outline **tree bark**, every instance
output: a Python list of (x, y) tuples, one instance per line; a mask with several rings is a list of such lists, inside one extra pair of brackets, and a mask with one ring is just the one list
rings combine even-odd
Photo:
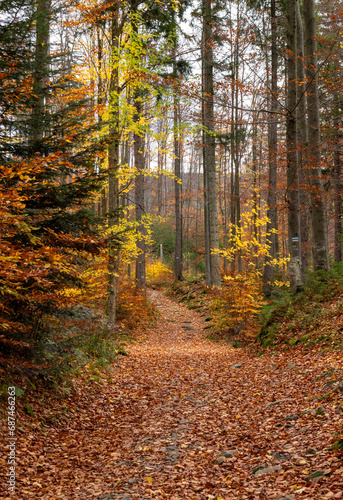
[(276, 231), (278, 226), (277, 219), (277, 206), (276, 197), (277, 175), (277, 116), (278, 94), (277, 75), (278, 57), (276, 41), (277, 37), (276, 28), (276, 13), (275, 0), (271, 0), (271, 94), (269, 97), (270, 113), (271, 111), (268, 127), (268, 162), (269, 174), (267, 204), (268, 205), (267, 214), (268, 220), (266, 229), (268, 246), (270, 246), (269, 255), (265, 260), (265, 265), (263, 273), (263, 289), (265, 297), (271, 294), (271, 283), (273, 276), (273, 268), (271, 264), (271, 260), (276, 258), (277, 241), (278, 237)]
[[(257, 229), (257, 212), (258, 208), (257, 197), (257, 143), (256, 145), (257, 137), (257, 123), (253, 123), (252, 142), (252, 185), (253, 191), (252, 195), (253, 201), (252, 199), (253, 215), (253, 231), (254, 237), (257, 243), (258, 234)], [(258, 258), (256, 255), (255, 262), (255, 267), (258, 268)], [(255, 252), (257, 252), (257, 245), (255, 245)], [(265, 279), (265, 277), (262, 278)]]
[[(235, 92), (235, 98), (234, 107), (235, 113), (234, 128), (235, 132), (234, 139), (234, 153), (235, 175), (234, 191), (235, 207), (236, 224), (238, 231), (238, 238), (241, 238), (241, 211), (240, 188), (240, 132), (238, 124), (238, 100), (239, 90), (237, 82), (239, 69), (238, 50), (238, 34), (236, 38), (234, 59), (235, 75), (235, 84), (234, 88)], [(237, 250), (237, 264), (238, 272), (242, 273), (242, 262), (240, 249)], [(238, 31), (239, 8), (238, 4), (237, 11), (237, 29)]]
[(161, 218), (163, 215), (163, 172), (162, 174), (163, 166), (163, 161), (165, 145), (164, 130), (164, 119), (160, 119), (158, 125), (159, 136), (158, 143), (158, 156), (157, 160), (158, 164), (158, 168), (157, 191), (157, 197), (158, 213)]
[(119, 166), (119, 146), (120, 142), (119, 111), (119, 70), (117, 58), (119, 46), (118, 17), (119, 13), (117, 4), (116, 3), (112, 13), (111, 34), (111, 41), (112, 57), (111, 72), (109, 90), (111, 110), (111, 118), (109, 127), (110, 143), (108, 154), (108, 214), (109, 236), (108, 273), (107, 303), (108, 327), (109, 332), (115, 327), (116, 319), (117, 287), (119, 264), (119, 243), (116, 237), (116, 227), (119, 221), (119, 190), (117, 173)]
[(306, 97), (304, 54), (304, 40), (303, 27), (300, 10), (299, 2), (297, 0), (296, 8), (297, 30), (297, 95), (298, 108), (297, 123), (298, 147), (299, 192), (300, 206), (301, 249), (302, 267), (302, 274), (308, 268), (308, 251), (309, 229), (308, 198), (306, 172), (306, 154), (308, 146), (308, 127), (306, 115), (306, 110), (307, 106)]
[(46, 110), (47, 88), (49, 73), (50, 29), (50, 16), (51, 0), (37, 0), (36, 9), (36, 39), (33, 84), (33, 101), (31, 119), (30, 144), (34, 151), (40, 148), (38, 142), (42, 140), (46, 126)]
[[(174, 106), (173, 119), (174, 123), (173, 130), (174, 138), (173, 136), (174, 150), (174, 170), (175, 178), (174, 182), (175, 204), (175, 248), (174, 271), (174, 279), (178, 281), (182, 280), (183, 257), (182, 226), (182, 210), (181, 199), (182, 185), (179, 183), (181, 180), (180, 135), (179, 130), (179, 100), (177, 94), (176, 95), (177, 90), (175, 85), (174, 92)], [(174, 62), (173, 66), (174, 78), (176, 78), (176, 51), (174, 45), (173, 52), (173, 58)]]
[(309, 167), (310, 179), (310, 211), (312, 235), (312, 244), (313, 264), (314, 270), (328, 270), (329, 266), (328, 253), (327, 230), (325, 207), (323, 196), (323, 188), (321, 166), (320, 131), (319, 106), (318, 85), (318, 76), (316, 32), (316, 25), (314, 0), (304, 0), (303, 4), (306, 66), (307, 90), (308, 141), (308, 146), (307, 163)]
[(296, 4), (297, 0), (288, 0), (287, 31), (287, 69), (288, 73), (287, 92), (287, 113), (286, 132), (287, 154), (287, 192), (286, 197), (288, 205), (288, 238), (290, 257), (289, 267), (290, 285), (291, 291), (294, 293), (300, 290), (302, 286), (301, 259), (300, 209), (299, 204), (297, 135), (296, 106), (297, 105), (296, 62), (297, 49), (296, 44)]
[(202, 0), (203, 16), (202, 68), (203, 122), (203, 158), (204, 180), (205, 222), (205, 238), (206, 242), (205, 246), (206, 258), (206, 282), (208, 286), (213, 286), (220, 287), (220, 262), (219, 255), (212, 250), (219, 248), (216, 175), (215, 154), (214, 108), (213, 72), (212, 25), (212, 15), (211, 0)]
[[(135, 179), (135, 215), (137, 223), (137, 241), (138, 255), (136, 259), (136, 271), (135, 275), (137, 287), (140, 291), (145, 291), (146, 281), (145, 238), (145, 228), (142, 220), (144, 213), (144, 190), (145, 186), (144, 170), (145, 166), (144, 149), (144, 140), (143, 131), (138, 131), (134, 133), (134, 159), (135, 167), (137, 171)], [(137, 125), (141, 118), (143, 110), (142, 98), (139, 90), (137, 90), (134, 100), (135, 111), (134, 120)]]
[(343, 188), (342, 181), (341, 154), (340, 136), (339, 135), (335, 137), (334, 150), (334, 171), (335, 193), (335, 260), (337, 262), (342, 262), (343, 228), (343, 220), (342, 197)]

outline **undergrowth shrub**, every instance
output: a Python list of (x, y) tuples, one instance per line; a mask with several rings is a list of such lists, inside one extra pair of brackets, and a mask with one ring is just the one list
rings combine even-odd
[(139, 327), (146, 327), (154, 320), (156, 313), (154, 306), (148, 301), (145, 295), (138, 290), (134, 282), (128, 279), (123, 279), (120, 283), (118, 296), (117, 299), (117, 320), (122, 322), (123, 325), (130, 330)]
[(148, 263), (146, 269), (146, 281), (148, 286), (161, 287), (168, 285), (172, 282), (173, 278), (173, 272), (169, 269), (167, 265), (163, 263), (159, 260), (152, 262)]
[(251, 272), (245, 276), (238, 274), (234, 276), (224, 276), (222, 289), (215, 291), (215, 297), (210, 306), (213, 326), (221, 331), (228, 330), (235, 334), (243, 330), (256, 331), (258, 327), (258, 318), (257, 316), (261, 309), (263, 303), (262, 284), (259, 274), (255, 272)]

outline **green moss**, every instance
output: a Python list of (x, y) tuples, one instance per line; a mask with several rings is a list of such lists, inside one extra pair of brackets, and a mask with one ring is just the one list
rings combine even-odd
[(299, 341), (299, 339), (295, 337), (293, 338), (288, 342), (290, 346), (292, 346), (296, 345)]
[(263, 348), (285, 342), (290, 346), (294, 346), (300, 343), (308, 347), (314, 344), (327, 343), (337, 346), (343, 344), (343, 339), (339, 338), (340, 330), (329, 330), (326, 326), (332, 317), (342, 312), (343, 302), (341, 298), (343, 291), (343, 263), (334, 264), (329, 272), (313, 272), (308, 274), (303, 291), (293, 296), (286, 290), (279, 290), (271, 296), (269, 302), (263, 307), (259, 316), (261, 328), (257, 338)]

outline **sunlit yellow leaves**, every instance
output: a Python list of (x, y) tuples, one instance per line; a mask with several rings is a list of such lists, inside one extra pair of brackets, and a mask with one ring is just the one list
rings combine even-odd
[(211, 311), (214, 326), (222, 330), (227, 328), (240, 329), (248, 327), (254, 331), (257, 327), (257, 321), (256, 314), (261, 308), (263, 304), (262, 284), (261, 283), (260, 274), (252, 269), (247, 271), (245, 276), (238, 274), (234, 276), (224, 276), (224, 281), (222, 289), (216, 292), (216, 296), (211, 305)]
[(164, 264), (159, 260), (154, 262), (148, 262), (146, 269), (146, 281), (149, 286), (153, 285), (157, 286), (171, 281), (173, 277), (173, 272)]

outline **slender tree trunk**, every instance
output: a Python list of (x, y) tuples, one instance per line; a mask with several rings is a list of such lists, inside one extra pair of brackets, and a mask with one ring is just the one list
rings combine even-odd
[[(210, 255), (211, 251), (210, 243), (209, 222), (209, 192), (208, 183), (207, 160), (207, 140), (206, 132), (207, 131), (203, 130), (203, 180), (204, 202), (204, 225), (205, 247), (205, 281), (208, 286), (211, 286), (211, 259)], [(202, 50), (202, 85), (203, 89), (202, 106), (202, 122), (205, 127), (205, 101), (206, 97), (204, 92), (205, 84), (205, 60), (204, 35), (203, 33)]]
[(158, 214), (161, 218), (163, 215), (163, 176), (162, 172), (163, 168), (163, 154), (162, 150), (164, 149), (163, 146), (164, 141), (163, 136), (163, 132), (164, 126), (163, 128), (164, 121), (161, 119), (158, 126), (159, 135), (158, 144), (158, 156), (157, 160), (158, 164), (158, 168), (157, 191), (157, 206)]
[[(224, 212), (223, 219), (224, 219), (223, 223), (224, 229), (224, 250), (227, 251), (228, 245), (228, 207), (227, 205), (228, 197), (227, 195), (228, 187), (227, 158), (226, 144), (224, 147), (224, 164), (223, 175), (224, 179), (223, 184), (223, 194)], [(224, 274), (225, 275), (227, 274), (227, 270), (228, 264), (227, 256), (225, 255), (223, 260)]]
[[(239, 30), (240, 14), (239, 1), (237, 4), (237, 32), (235, 41), (234, 58), (235, 83), (234, 90), (235, 91), (234, 98), (234, 112), (235, 134), (234, 151), (235, 173), (235, 181), (234, 190), (235, 206), (236, 224), (238, 231), (237, 235), (240, 240), (241, 236), (241, 211), (240, 188), (240, 152), (241, 140), (238, 115), (239, 99), (239, 87), (238, 83), (239, 73)], [(242, 261), (240, 248), (237, 252), (237, 264), (238, 272), (242, 273)]]
[[(146, 283), (145, 278), (146, 271), (145, 252), (145, 230), (142, 218), (144, 214), (144, 197), (145, 181), (144, 170), (145, 166), (144, 149), (144, 141), (143, 132), (137, 131), (134, 135), (134, 161), (137, 172), (135, 179), (135, 215), (137, 223), (137, 247), (139, 252), (136, 261), (136, 278), (137, 288), (144, 292)], [(142, 115), (143, 107), (141, 93), (137, 89), (134, 101), (135, 111), (134, 122), (138, 124)]]
[(101, 192), (100, 207), (100, 215), (103, 216), (107, 213), (108, 209), (108, 197), (106, 187), (104, 187)]
[(314, 270), (327, 270), (329, 267), (328, 252), (327, 229), (325, 207), (323, 196), (323, 190), (321, 166), (320, 131), (319, 109), (317, 52), (315, 7), (314, 0), (304, 0), (303, 4), (306, 66), (307, 90), (308, 122), (308, 145), (307, 164), (309, 165), (310, 179), (310, 209), (312, 236), (312, 242), (313, 264)]
[(306, 172), (306, 153), (308, 146), (308, 128), (306, 116), (306, 109), (305, 78), (304, 53), (304, 42), (303, 27), (300, 10), (299, 1), (296, 5), (297, 31), (297, 82), (298, 80), (297, 89), (298, 113), (297, 122), (298, 146), (299, 193), (300, 199), (300, 218), (301, 240), (302, 273), (308, 268), (308, 247), (309, 233), (308, 200)]
[(298, 171), (297, 132), (296, 111), (297, 98), (296, 77), (296, 57), (297, 53), (296, 46), (296, 4), (297, 0), (288, 0), (287, 48), (288, 57), (287, 62), (288, 80), (287, 89), (287, 114), (286, 131), (287, 153), (287, 195), (286, 195), (288, 206), (288, 237), (290, 257), (289, 270), (291, 291), (295, 293), (301, 289), (302, 285), (301, 260), (300, 208), (299, 206)]
[[(235, 100), (235, 66), (233, 66), (232, 74), (231, 87), (231, 125), (230, 148), (230, 177), (231, 211), (230, 215), (231, 229), (230, 231), (232, 239), (236, 234), (236, 214), (235, 191), (235, 168), (234, 170), (235, 162), (234, 158), (235, 152), (235, 147), (236, 127), (234, 110), (235, 110), (234, 104)], [(234, 253), (231, 263), (231, 271), (235, 273), (235, 268), (236, 258)], [(233, 50), (231, 55), (233, 58)], [(231, 245), (233, 244), (231, 241)]]
[(117, 175), (119, 164), (119, 149), (120, 139), (119, 116), (119, 69), (117, 60), (119, 47), (118, 18), (119, 13), (117, 4), (116, 3), (112, 14), (111, 39), (112, 59), (109, 92), (111, 99), (111, 115), (109, 135), (110, 135), (110, 144), (108, 154), (108, 223), (110, 232), (109, 237), (108, 276), (107, 304), (108, 326), (109, 332), (114, 328), (116, 321), (117, 287), (119, 264), (119, 245), (116, 236), (115, 231), (119, 221), (119, 196), (118, 179)]
[(203, 124), (204, 128), (203, 137), (203, 157), (204, 179), (205, 213), (206, 253), (206, 264), (210, 266), (210, 272), (206, 271), (206, 281), (208, 286), (213, 286), (220, 287), (220, 262), (219, 255), (212, 250), (219, 248), (216, 177), (215, 153), (214, 118), (213, 64), (212, 33), (212, 17), (211, 0), (202, 0), (203, 16), (203, 20), (202, 67), (203, 71), (202, 78), (203, 86), (202, 90), (203, 98)]
[(44, 132), (46, 128), (46, 110), (47, 88), (49, 72), (50, 31), (50, 18), (51, 0), (37, 0), (36, 7), (36, 37), (35, 56), (33, 82), (33, 91), (34, 99), (32, 107), (31, 124), (30, 139), (31, 147), (35, 150), (39, 149), (38, 142), (42, 140)]
[(273, 275), (273, 268), (271, 264), (271, 260), (276, 258), (277, 254), (277, 241), (278, 237), (276, 231), (278, 226), (277, 221), (277, 205), (276, 198), (277, 176), (277, 109), (278, 101), (277, 68), (278, 64), (277, 41), (277, 25), (275, 0), (271, 0), (271, 94), (269, 97), (269, 104), (271, 113), (268, 125), (268, 159), (269, 175), (267, 205), (268, 205), (267, 214), (268, 220), (266, 230), (268, 243), (270, 247), (269, 253), (270, 255), (266, 257), (263, 275), (263, 283), (264, 295), (267, 296), (271, 293), (271, 283)]
[(343, 190), (342, 179), (341, 156), (341, 150), (340, 137), (339, 135), (335, 137), (334, 150), (334, 171), (335, 193), (335, 262), (342, 262), (343, 230), (343, 211), (342, 202)]
[[(173, 119), (174, 123), (173, 130), (174, 138), (173, 136), (174, 150), (174, 170), (175, 178), (174, 182), (175, 204), (175, 248), (174, 271), (174, 278), (178, 281), (182, 280), (183, 262), (183, 257), (182, 224), (182, 214), (181, 197), (182, 187), (180, 183), (181, 179), (180, 137), (179, 126), (179, 99), (177, 95), (177, 89), (175, 85), (174, 92), (174, 106)], [(176, 69), (176, 48), (174, 45), (173, 52), (173, 58), (174, 62), (173, 66), (174, 78), (177, 78)], [(175, 44), (177, 43), (175, 39)]]
[[(102, 107), (104, 103), (104, 84), (102, 76), (103, 66), (103, 41), (101, 35), (100, 27), (98, 25), (96, 28), (97, 42), (97, 95), (98, 115), (98, 119), (99, 129), (101, 132), (102, 122)], [(103, 187), (100, 194), (99, 207), (99, 216), (104, 216), (107, 212), (107, 196), (106, 187)], [(103, 166), (103, 159), (99, 157), (99, 170), (102, 174)]]
[[(257, 242), (258, 235), (257, 230), (257, 212), (258, 208), (257, 201), (257, 143), (256, 145), (257, 137), (257, 125), (256, 122), (253, 126), (252, 149), (252, 183), (253, 191), (252, 195), (253, 201), (252, 199), (253, 213), (253, 232), (255, 241)], [(257, 269), (258, 263), (258, 256), (255, 259), (255, 265)], [(257, 252), (257, 245), (255, 245), (255, 252)]]

